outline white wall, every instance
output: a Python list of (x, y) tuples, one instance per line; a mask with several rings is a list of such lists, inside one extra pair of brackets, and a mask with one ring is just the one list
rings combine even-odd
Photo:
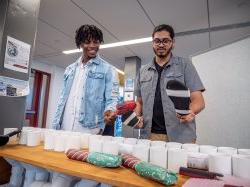
[(49, 65), (44, 63), (40, 63), (40, 62), (35, 61), (31, 63), (31, 68), (45, 72), (50, 73), (51, 75), (50, 89), (49, 96), (48, 107), (47, 114), (46, 127), (48, 128), (52, 127), (49, 125), (51, 125), (56, 109), (58, 100), (59, 98), (60, 92), (62, 88), (63, 84), (63, 78), (64, 68), (59, 67), (54, 65)]
[(208, 144), (220, 146), (230, 146), (242, 148), (250, 148), (250, 37), (249, 37), (239, 41), (192, 57), (192, 60), (203, 82), (206, 89), (204, 93), (206, 107), (204, 111), (197, 116), (197, 128), (198, 144)]

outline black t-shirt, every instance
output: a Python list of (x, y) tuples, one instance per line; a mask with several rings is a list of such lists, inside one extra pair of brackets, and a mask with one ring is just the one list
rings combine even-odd
[(164, 114), (163, 109), (161, 95), (161, 85), (160, 87), (161, 74), (166, 64), (163, 66), (158, 65), (155, 61), (155, 66), (158, 73), (158, 78), (157, 85), (155, 93), (155, 96), (153, 109), (152, 126), (151, 131), (152, 133), (161, 134), (167, 134), (165, 124)]

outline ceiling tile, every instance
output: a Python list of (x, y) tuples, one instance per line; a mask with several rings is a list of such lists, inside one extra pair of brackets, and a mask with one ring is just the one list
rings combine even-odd
[(176, 38), (175, 47), (173, 52), (175, 55), (187, 58), (191, 57), (190, 56), (205, 50), (209, 49), (209, 35), (208, 33), (204, 33), (202, 34), (198, 34), (185, 36), (179, 37)]
[[(148, 14), (153, 21), (155, 25), (164, 24), (168, 24), (173, 26), (176, 32), (181, 32), (190, 30), (194, 30), (208, 27), (207, 10), (206, 0), (150, 0), (140, 0), (141, 3)], [(150, 31), (149, 36), (151, 33)]]
[(215, 26), (231, 24), (236, 23), (245, 22), (249, 22), (250, 20), (250, 1), (248, 0), (209, 0), (210, 18), (211, 26)]
[(248, 35), (250, 35), (250, 27), (245, 27), (247, 28), (241, 28), (228, 30), (213, 32), (211, 34), (211, 41), (212, 47), (217, 47), (228, 43), (233, 42), (242, 38)]
[(34, 54), (35, 58), (37, 56), (51, 54), (56, 52), (56, 50), (52, 48), (47, 45), (42, 43), (37, 40), (36, 39), (35, 45), (35, 49)]
[[(86, 24), (93, 24), (100, 27), (100, 29), (102, 29), (104, 36), (105, 41), (109, 43), (117, 41), (116, 39), (104, 30), (93, 20), (87, 15), (78, 7), (75, 4), (68, 0), (42, 0), (41, 2), (41, 6), (39, 15), (40, 19), (41, 19), (47, 22), (51, 25), (57, 28), (62, 31), (67, 35), (74, 39), (75, 33), (75, 32), (81, 25)], [(92, 1), (86, 1), (84, 2), (91, 3), (93, 2)], [(101, 9), (102, 8), (98, 5), (99, 9)]]
[(57, 30), (56, 30), (47, 24), (39, 20), (38, 22), (37, 35), (37, 39), (38, 41), (42, 41), (45, 44), (56, 50), (61, 51), (69, 49), (75, 48), (74, 39), (66, 36), (61, 32)]
[(85, 10), (108, 30), (120, 40), (127, 40), (146, 37), (149, 36), (153, 29), (153, 25), (146, 16), (137, 1), (133, 0), (107, 0), (103, 1), (97, 0), (86, 1), (78, 0), (73, 0), (81, 7)]

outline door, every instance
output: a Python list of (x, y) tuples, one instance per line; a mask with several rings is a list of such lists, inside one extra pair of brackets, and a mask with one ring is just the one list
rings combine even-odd
[(51, 75), (48, 73), (33, 69), (31, 69), (30, 80), (29, 78), (30, 88), (30, 93), (27, 97), (26, 102), (26, 120), (27, 126), (46, 128), (47, 109), (48, 107), (49, 92)]

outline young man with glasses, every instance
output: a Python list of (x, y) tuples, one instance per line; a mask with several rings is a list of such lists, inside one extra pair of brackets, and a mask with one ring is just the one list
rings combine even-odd
[[(205, 89), (193, 65), (189, 60), (175, 56), (172, 53), (175, 43), (174, 38), (174, 31), (171, 26), (163, 24), (156, 27), (155, 28), (152, 35), (153, 41), (153, 48), (155, 56), (152, 62), (142, 67), (139, 72), (137, 79), (135, 93), (137, 96), (137, 103), (136, 112), (138, 116), (143, 116), (143, 125), (136, 127), (141, 128), (141, 136), (144, 138), (148, 138), (152, 140), (171, 141), (185, 143), (196, 142), (196, 136), (195, 117), (205, 106), (204, 100), (202, 94)], [(173, 103), (166, 92), (166, 85), (169, 80), (177, 80), (185, 85), (191, 92), (190, 98), (191, 102), (189, 107), (190, 109), (188, 114), (182, 116), (177, 114)]]

